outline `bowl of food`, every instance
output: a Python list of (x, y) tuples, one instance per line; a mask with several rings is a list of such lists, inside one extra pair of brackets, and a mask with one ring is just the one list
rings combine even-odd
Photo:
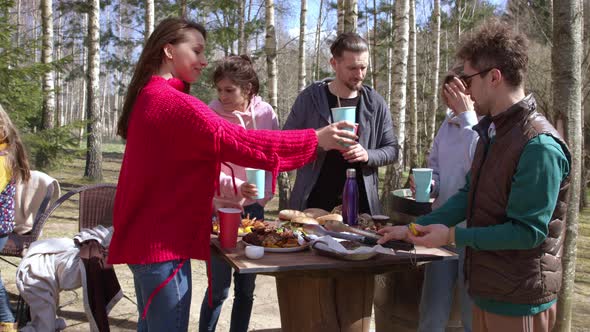
[[(392, 204), (393, 210), (399, 213), (411, 216), (418, 216), (427, 214), (431, 212), (432, 210), (431, 206), (434, 199), (432, 199), (428, 202), (417, 202), (414, 198), (410, 189), (397, 189), (391, 192), (392, 198)], [(393, 215), (391, 219), (397, 219)]]

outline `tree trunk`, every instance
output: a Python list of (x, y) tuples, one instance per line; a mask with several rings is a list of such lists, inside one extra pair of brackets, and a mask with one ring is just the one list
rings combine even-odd
[[(52, 0), (42, 0), (41, 3), (42, 27), (43, 32), (42, 43), (42, 62), (46, 65), (51, 65), (53, 61), (53, 23)], [(55, 93), (54, 74), (53, 70), (48, 70), (43, 76), (43, 96), (42, 119), (42, 129), (50, 129), (54, 127), (55, 121)]]
[(154, 29), (155, 16), (154, 1), (155, 0), (146, 0), (145, 3), (146, 10), (145, 15), (145, 24), (144, 39), (146, 42)]
[(562, 0), (554, 3), (553, 14), (552, 84), (553, 96), (553, 109), (562, 109), (567, 118), (567, 138), (571, 154), (572, 162), (570, 166), (570, 182), (569, 200), (566, 223), (566, 230), (562, 261), (563, 272), (562, 279), (562, 285), (558, 299), (557, 317), (555, 331), (562, 332), (571, 331), (571, 321), (574, 298), (574, 286), (579, 212), (578, 205), (580, 192), (581, 168), (582, 153), (581, 148), (582, 124), (581, 111), (581, 64), (582, 42), (581, 31), (582, 27), (581, 4), (580, 0)]
[(337, 25), (337, 33), (338, 35), (344, 32), (344, 26), (345, 6), (345, 0), (337, 0), (337, 20), (338, 18)]
[(394, 16), (393, 8), (394, 0), (391, 0), (391, 9), (388, 13), (388, 17), (389, 31), (392, 32), (388, 35), (387, 62), (386, 60), (387, 66), (387, 86), (386, 101), (388, 106), (391, 106), (392, 84), (392, 67), (393, 45), (394, 32), (393, 29)]
[(180, 17), (185, 18), (186, 18), (187, 14), (187, 0), (181, 0), (180, 3), (179, 13)]
[(306, 44), (305, 40), (306, 32), (306, 24), (307, 4), (307, 0), (301, 0), (300, 28), (299, 45), (299, 58), (298, 65), (299, 63), (298, 86), (298, 92), (300, 92), (305, 88), (306, 84), (306, 65), (305, 50)]
[(390, 204), (384, 204), (390, 200), (390, 191), (399, 187), (403, 171), (404, 155), (406, 103), (408, 58), (409, 48), (409, 0), (397, 0), (395, 4), (396, 20), (395, 18), (396, 32), (392, 71), (393, 93), (391, 105), (391, 111), (393, 115), (393, 121), (395, 125), (395, 133), (397, 137), (399, 146), (399, 155), (398, 159), (393, 165), (389, 165), (387, 168), (382, 197), (383, 205), (387, 206)]
[(418, 140), (417, 105), (417, 92), (416, 69), (416, 21), (415, 12), (416, 0), (410, 0), (410, 27), (409, 63), (408, 67), (409, 85), (409, 100), (408, 105), (410, 133), (409, 138), (409, 163), (410, 168), (417, 167), (419, 162), (418, 161), (417, 138)]
[(314, 80), (319, 80), (320, 78), (320, 66), (319, 62), (320, 56), (321, 49), (320, 51), (321, 31), (322, 22), (323, 6), (323, 0), (320, 0), (319, 9), (319, 14), (316, 32), (315, 41), (315, 50), (316, 54), (315, 59), (315, 63)]
[[(282, 112), (278, 108), (277, 88), (278, 84), (277, 79), (277, 66), (276, 62), (277, 50), (277, 45), (274, 14), (274, 0), (266, 0), (266, 25), (265, 48), (268, 76), (267, 85), (268, 93), (268, 100), (270, 104), (279, 116), (279, 120), (281, 124), (285, 121)], [(288, 205), (290, 189), (288, 174), (285, 172), (280, 173), (278, 178), (279, 194), (279, 209), (285, 209)]]
[[(64, 101), (65, 95), (62, 87), (65, 87), (65, 83), (62, 80), (62, 76), (59, 70), (56, 73), (56, 98), (55, 119), (55, 123), (57, 127), (61, 127), (64, 123)], [(63, 16), (59, 15), (57, 26), (57, 40), (56, 59), (59, 61), (62, 57), (62, 52), (63, 47), (62, 43), (63, 39), (62, 32), (62, 17)]]
[(238, 52), (241, 54), (247, 54), (247, 44), (245, 38), (245, 25), (244, 21), (245, 11), (245, 0), (238, 0), (238, 16), (239, 14), (238, 21)]
[(344, 23), (343, 32), (357, 32), (358, 10), (358, 0), (344, 0), (344, 7), (345, 5), (344, 14)]
[(87, 101), (86, 117), (87, 123), (87, 146), (86, 163), (84, 176), (94, 181), (101, 181), (103, 177), (102, 174), (101, 133), (101, 125), (99, 117), (100, 106), (99, 93), (100, 48), (99, 23), (100, 5), (99, 0), (91, 0), (92, 7), (89, 12), (88, 25), (88, 46)]
[(19, 48), (20, 48), (21, 29), (20, 24), (21, 26), (21, 1), (23, 0), (17, 0), (17, 8), (16, 27), (16, 47)]
[(373, 0), (373, 19), (372, 50), (371, 55), (373, 58), (371, 70), (372, 74), (372, 85), (374, 89), (377, 89), (377, 67), (378, 69), (377, 62), (377, 39), (376, 35), (377, 25), (377, 5), (376, 0)]
[(434, 44), (433, 57), (434, 55), (432, 78), (432, 102), (429, 116), (427, 124), (428, 124), (427, 139), (425, 147), (425, 151), (430, 151), (435, 134), (436, 128), (436, 117), (439, 107), (438, 103), (439, 91), (440, 54), (441, 19), (440, 4), (440, 0), (434, 0), (434, 6), (432, 15), (434, 32)]

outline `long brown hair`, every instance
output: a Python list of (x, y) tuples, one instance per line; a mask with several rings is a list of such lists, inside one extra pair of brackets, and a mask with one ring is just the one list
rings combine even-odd
[(118, 124), (117, 134), (126, 140), (128, 126), (131, 113), (137, 97), (142, 88), (146, 85), (152, 75), (157, 73), (163, 61), (164, 55), (164, 46), (168, 44), (176, 44), (185, 41), (185, 33), (187, 29), (194, 29), (200, 32), (205, 40), (206, 38), (206, 29), (200, 24), (188, 20), (184, 18), (167, 18), (160, 22), (148, 39), (138, 61), (128, 88), (123, 107), (122, 113), (119, 119)]
[(29, 180), (30, 176), (30, 168), (26, 152), (17, 129), (13, 124), (10, 118), (0, 105), (0, 143), (6, 143), (8, 147), (5, 151), (7, 152), (6, 159), (6, 166), (11, 170), (13, 179), (25, 182)]

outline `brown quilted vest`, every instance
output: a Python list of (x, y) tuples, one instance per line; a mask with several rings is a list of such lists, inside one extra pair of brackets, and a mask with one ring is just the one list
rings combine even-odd
[[(507, 221), (506, 209), (511, 189), (512, 178), (515, 173), (522, 152), (526, 144), (533, 138), (541, 134), (549, 134), (559, 142), (570, 163), (570, 153), (562, 138), (545, 117), (535, 111), (536, 103), (533, 96), (529, 96), (502, 113), (493, 118), (486, 117), (474, 128), (480, 135), (471, 170), (471, 183), (468, 201), (467, 227), (484, 227), (501, 224)], [(561, 286), (561, 254), (565, 230), (565, 221), (569, 175), (561, 184), (557, 203), (550, 222), (548, 236), (540, 246), (525, 250), (499, 250), (493, 251), (466, 249), (465, 274), (469, 284), (469, 293), (474, 296), (517, 304), (542, 304), (554, 300)], [(493, 119), (496, 129), (496, 133), (493, 144), (489, 145), (488, 129)]]

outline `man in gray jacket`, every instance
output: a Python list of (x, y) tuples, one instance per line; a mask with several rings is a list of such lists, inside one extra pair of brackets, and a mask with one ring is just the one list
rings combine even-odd
[(342, 194), (347, 168), (355, 168), (359, 190), (359, 213), (381, 214), (378, 190), (378, 167), (392, 163), (397, 159), (399, 150), (392, 123), (390, 112), (385, 101), (376, 91), (362, 83), (365, 78), (369, 55), (367, 41), (355, 33), (345, 33), (338, 36), (330, 48), (332, 55), (330, 63), (335, 73), (335, 78), (313, 83), (300, 93), (293, 106), (283, 129), (320, 128), (333, 122), (331, 108), (338, 107), (355, 106), (359, 140), (358, 144), (345, 147), (340, 151), (319, 151), (317, 160), (298, 169), (290, 204), (291, 208), (300, 210), (313, 207), (330, 211), (336, 206), (342, 204)]

